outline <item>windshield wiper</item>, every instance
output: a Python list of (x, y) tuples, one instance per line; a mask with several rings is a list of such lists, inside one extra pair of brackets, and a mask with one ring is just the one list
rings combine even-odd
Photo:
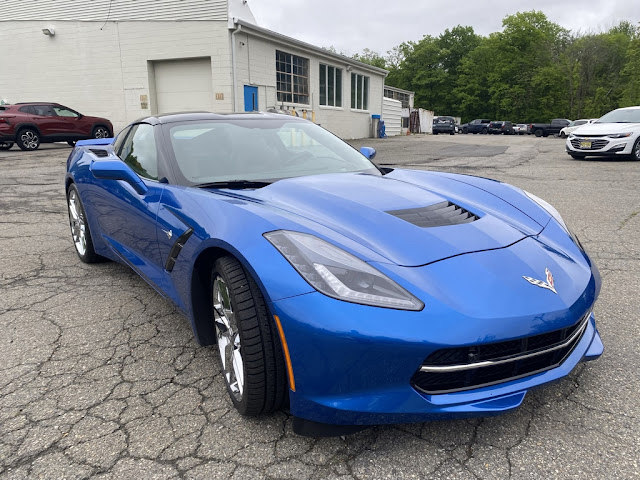
[(246, 189), (261, 188), (269, 185), (274, 182), (255, 180), (239, 180), (232, 180), (212, 182), (202, 183), (193, 185), (194, 187), (203, 188), (217, 188), (240, 189)]

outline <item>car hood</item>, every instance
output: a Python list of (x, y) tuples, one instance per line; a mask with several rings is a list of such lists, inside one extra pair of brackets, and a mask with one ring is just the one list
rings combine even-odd
[(640, 127), (640, 123), (592, 123), (580, 126), (572, 132), (575, 135), (604, 135), (637, 131)]
[[(397, 170), (385, 176), (361, 174), (327, 174), (281, 180), (261, 189), (229, 192), (229, 194), (261, 205), (265, 208), (283, 210), (321, 225), (368, 248), (391, 263), (403, 266), (419, 266), (466, 253), (506, 247), (541, 231), (544, 221), (535, 220), (510, 203), (483, 189), (455, 179), (435, 174)], [(416, 221), (433, 206), (444, 202), (450, 202), (469, 212), (478, 219), (459, 224), (427, 227), (418, 225)], [(419, 209), (416, 216), (415, 212), (405, 212), (410, 209)], [(339, 243), (335, 239), (327, 239)]]

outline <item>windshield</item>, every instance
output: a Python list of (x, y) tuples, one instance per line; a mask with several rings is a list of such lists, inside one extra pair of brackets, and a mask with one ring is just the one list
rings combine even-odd
[(283, 115), (283, 119), (257, 119), (203, 120), (169, 124), (165, 125), (176, 162), (181, 174), (189, 185), (236, 180), (263, 180), (273, 181), (285, 178), (318, 174), (348, 172), (364, 172), (380, 175), (378, 169), (360, 153), (337, 137), (311, 122), (292, 121)]
[(640, 108), (635, 108), (633, 109), (618, 109), (610, 112), (606, 114), (599, 119), (593, 123), (640, 123)]

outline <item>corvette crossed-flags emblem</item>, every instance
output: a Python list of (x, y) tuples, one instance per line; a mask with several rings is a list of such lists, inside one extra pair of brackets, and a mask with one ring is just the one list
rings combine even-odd
[(545, 282), (541, 280), (526, 276), (521, 277), (530, 283), (539, 287), (547, 289), (557, 294), (557, 292), (554, 286), (554, 280), (553, 276), (551, 272), (548, 268), (545, 268), (546, 277), (547, 281)]

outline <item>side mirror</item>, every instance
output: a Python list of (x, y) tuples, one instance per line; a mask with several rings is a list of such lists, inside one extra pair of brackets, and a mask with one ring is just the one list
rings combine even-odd
[(92, 162), (89, 169), (95, 178), (109, 180), (121, 180), (129, 183), (136, 192), (141, 195), (145, 194), (149, 190), (144, 183), (136, 173), (127, 165), (121, 161), (117, 160), (100, 160)]
[(361, 147), (360, 152), (366, 157), (370, 160), (373, 160), (376, 154), (376, 152), (375, 148), (369, 147)]

